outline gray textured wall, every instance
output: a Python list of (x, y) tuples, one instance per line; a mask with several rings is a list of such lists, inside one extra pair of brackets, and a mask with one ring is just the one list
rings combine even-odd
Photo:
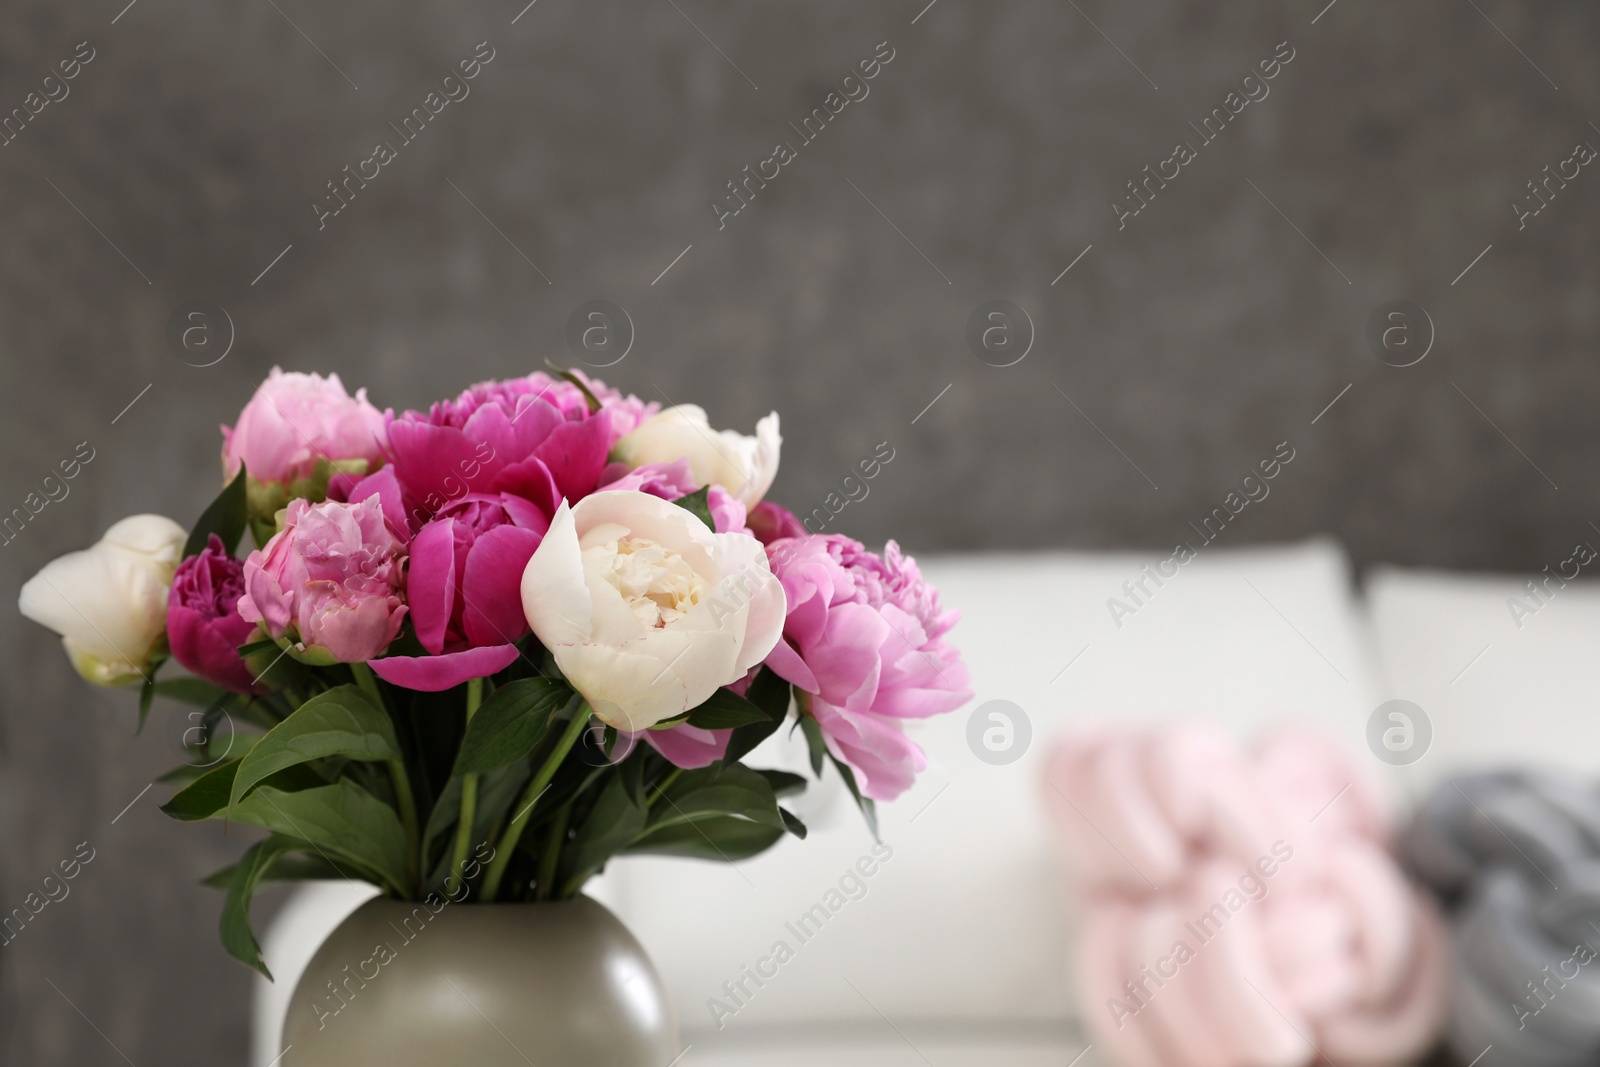
[[(744, 428), (776, 406), (789, 437), (775, 496), (802, 509), (820, 503), (849, 466), (886, 438), (897, 456), (837, 526), (872, 542), (894, 534), (914, 550), (1172, 544), (1283, 439), (1298, 449), (1295, 464), (1224, 536), (1238, 543), (1333, 531), (1364, 561), (1533, 569), (1564, 557), (1594, 517), (1597, 174), (1589, 166), (1520, 232), (1511, 205), (1527, 181), (1600, 135), (1600, 9), (1589, 3), (1295, 1), (1291, 4), (800, 2), (539, 0), (513, 24), (523, 0), (373, 3), (14, 0), (0, 10), (0, 110), (16, 107), (84, 39), (96, 56), (0, 155), (5, 232), (0, 249), (0, 511), (22, 502), (51, 465), (87, 439), (97, 458), (0, 556), (4, 589), (136, 509), (191, 519), (215, 490), (217, 434), (270, 365), (337, 371), (398, 408), (567, 355), (562, 331), (577, 304), (602, 297), (626, 307), (638, 331), (633, 351), (605, 377), (644, 396), (703, 402), (718, 424)], [(171, 759), (181, 713), (163, 708), (134, 740), (131, 699), (79, 684), (47, 634), (0, 611), (4, 706), (0, 737), (0, 911), (12, 908), (81, 840), (98, 850), (71, 892), (0, 953), (5, 1063), (135, 1062), (239, 1062), (245, 1031), (246, 976), (215, 944), (218, 899), (193, 880), (238, 852), (239, 836), (166, 822), (154, 792), (111, 821)], [(313, 201), (484, 40), (496, 53), (471, 88), (319, 232)], [(722, 231), (708, 204), (746, 164), (754, 164), (883, 40), (896, 58)], [(1285, 39), (1296, 58), (1122, 231), (1109, 206), (1128, 180), (1158, 161)], [(1428, 358), (1404, 370), (1380, 364), (1363, 340), (1371, 310), (1400, 296), (1422, 302), (1438, 330)], [(969, 352), (963, 330), (976, 305), (999, 297), (1027, 308), (1038, 338), (1021, 364), (992, 368)], [(168, 351), (167, 317), (194, 298), (225, 306), (238, 337), (223, 363), (196, 370)]]

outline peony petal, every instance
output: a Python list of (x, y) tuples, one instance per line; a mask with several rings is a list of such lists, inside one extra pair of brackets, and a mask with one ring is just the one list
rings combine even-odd
[[(424, 519), (450, 502), (473, 490), (486, 490), (506, 461), (503, 457), (484, 460), (482, 446), (458, 429), (400, 418), (390, 425), (389, 432), (390, 447), (394, 457), (394, 476), (404, 492), (406, 509), (414, 514), (419, 508)], [(475, 476), (469, 479), (466, 472), (474, 472)]]
[(472, 645), (489, 645), (514, 642), (528, 632), (528, 624), (522, 608), (520, 589), (521, 576), (542, 538), (539, 532), (508, 525), (495, 528), (479, 536), (467, 555), (461, 587), (463, 604), (462, 623), (466, 638)]
[(766, 545), (785, 538), (805, 536), (808, 532), (794, 513), (782, 506), (770, 501), (764, 501), (748, 511), (747, 524), (755, 536)]
[(478, 407), (467, 419), (461, 428), (465, 437), (474, 443), (475, 457), (483, 462), (463, 469), (475, 472), (469, 488), (480, 489), (492, 484), (494, 477), (503, 466), (527, 455), (534, 442), (541, 439), (548, 430), (541, 428), (536, 415), (531, 411), (526, 411), (513, 418), (499, 404), (489, 403)]
[(743, 639), (735, 667), (742, 674), (765, 659), (777, 643), (783, 631), (786, 613), (786, 601), (782, 585), (771, 572), (764, 548), (753, 536), (740, 533), (723, 533), (717, 535), (724, 585), (736, 589), (746, 603), (747, 610), (741, 621)]
[(831, 599), (828, 594), (832, 584), (825, 574), (818, 580), (819, 576), (812, 572), (821, 568), (805, 567), (784, 575), (783, 583), (788, 613), (784, 629), (787, 637), (801, 648), (806, 648), (818, 640), (825, 629)]
[(509, 499), (522, 498), (529, 502), (532, 509), (551, 515), (563, 500), (563, 495), (545, 463), (537, 458), (529, 458), (520, 462), (507, 465), (496, 476), (492, 483), (492, 488)]
[(257, 628), (236, 614), (209, 620), (192, 607), (173, 603), (168, 606), (167, 631), (173, 658), (193, 674), (235, 693), (265, 693), (269, 687), (256, 684), (255, 676), (239, 654), (238, 648), (252, 637)]
[[(539, 444), (547, 439), (565, 420), (552, 394), (559, 386), (551, 382), (538, 394), (519, 398), (515, 405), (515, 413), (508, 415), (499, 405), (487, 405), (477, 410), (467, 424), (472, 433), (489, 435), (506, 460), (532, 455)], [(492, 410), (493, 414), (485, 415), (481, 413)]]
[(634, 491), (607, 491), (590, 494), (572, 508), (578, 537), (595, 527), (607, 523), (615, 523), (632, 531), (634, 535), (654, 541), (679, 554), (699, 573), (714, 582), (722, 577), (717, 561), (720, 550), (715, 534), (685, 508), (650, 494)]
[[(292, 601), (272, 574), (263, 566), (255, 562), (257, 554), (253, 554), (243, 572), (247, 592), (239, 600), (237, 607), (243, 617), (249, 621), (262, 623), (267, 632), (274, 637), (282, 636), (292, 621)], [(275, 546), (269, 541), (266, 554)]]
[(602, 720), (622, 730), (637, 731), (678, 715), (704, 702), (720, 687), (741, 676), (732, 666), (738, 649), (731, 633), (690, 631), (675, 626), (651, 630), (626, 645), (588, 644), (548, 646), (569, 682), (582, 693)]
[(503, 492), (500, 498), (500, 503), (514, 525), (531, 530), (542, 536), (549, 527), (549, 515), (553, 514), (560, 502), (558, 498), (552, 502), (547, 510), (522, 497)]
[(778, 471), (782, 440), (778, 413), (774, 411), (758, 421), (748, 483), (738, 495), (747, 508), (754, 507), (760, 503), (772, 485)]
[(650, 492), (665, 499), (674, 500), (697, 491), (698, 484), (694, 479), (688, 460), (681, 458), (671, 462), (647, 464), (633, 469), (624, 464), (611, 463), (601, 472), (600, 489), (615, 491), (632, 490)]
[(598, 644), (547, 645), (569, 683), (582, 694), (601, 721), (624, 732), (636, 732), (678, 715), (703, 702), (716, 687), (702, 694), (691, 694), (683, 675), (663, 669), (671, 660), (656, 654), (641, 654), (633, 649)]
[(446, 690), (471, 679), (489, 676), (510, 666), (520, 654), (515, 645), (485, 646), (439, 656), (417, 657), (390, 656), (370, 661), (369, 665), (375, 674), (394, 685), (418, 691), (435, 692)]
[(389, 465), (361, 479), (350, 491), (349, 503), (357, 503), (373, 495), (378, 495), (383, 514), (396, 534), (404, 541), (410, 538), (414, 528), (411, 524), (406, 513), (403, 495), (393, 466)]
[(858, 713), (835, 707), (817, 698), (812, 703), (813, 714), (822, 728), (829, 749), (855, 771), (862, 794), (876, 800), (889, 801), (896, 798), (913, 784), (916, 775), (927, 766), (927, 759), (920, 747), (903, 733), (893, 722), (869, 713)]
[(68, 590), (99, 599), (109, 588), (104, 581), (103, 569), (89, 550), (76, 550), (52, 560), (22, 586), (18, 603), (21, 614), (61, 635), (94, 638), (93, 625), (87, 621), (95, 614), (92, 600), (86, 600), (87, 611), (77, 607)]
[(444, 518), (429, 522), (420, 529), (411, 544), (407, 594), (414, 626), (419, 640), (428, 651), (436, 655), (442, 652), (455, 601), (457, 582), (455, 563), (454, 519)]
[(306, 646), (324, 649), (339, 663), (365, 662), (381, 655), (399, 633), (407, 608), (395, 598), (382, 596), (365, 596), (349, 606), (330, 603), (302, 617), (300, 628), (302, 641)]
[[(881, 685), (872, 706), (872, 712), (900, 718), (925, 718), (956, 710), (972, 699), (973, 693), (971, 689), (918, 688), (888, 688)], [(963, 667), (961, 684), (965, 684), (965, 672)]]
[(710, 765), (723, 757), (732, 734), (732, 729), (706, 730), (685, 723), (667, 730), (647, 730), (630, 736), (641, 737), (673, 765), (685, 769), (699, 769)]
[(605, 465), (610, 438), (608, 414), (602, 411), (580, 422), (563, 422), (534, 450), (533, 455), (544, 462), (564, 498), (575, 501), (592, 493), (598, 485), (601, 473)]
[(743, 503), (718, 484), (708, 487), (708, 508), (712, 516), (714, 529), (720, 533), (741, 533), (754, 536), (753, 532), (747, 527), (748, 513)]
[(880, 650), (892, 637), (889, 625), (878, 611), (865, 604), (843, 604), (835, 607), (829, 612), (827, 628), (818, 644), (807, 650), (807, 658), (820, 686), (818, 691), (829, 703), (859, 711), (870, 710), (878, 693), (881, 664)]
[(150, 514), (140, 514), (121, 519), (106, 530), (100, 541), (175, 566), (181, 560), (183, 546), (187, 539), (187, 531), (167, 517)]
[(520, 591), (524, 617), (535, 634), (546, 647), (574, 644), (588, 639), (592, 628), (592, 605), (585, 582), (573, 511), (564, 501), (557, 510), (540, 544), (529, 560), (521, 576)]
[(819, 685), (810, 667), (784, 636), (780, 638), (766, 658), (765, 664), (781, 677), (808, 692), (815, 693), (819, 691)]

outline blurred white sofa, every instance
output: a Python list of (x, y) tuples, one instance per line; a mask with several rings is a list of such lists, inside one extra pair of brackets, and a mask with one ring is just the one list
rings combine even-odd
[[(1434, 727), (1433, 749), (1412, 767), (1370, 763), (1401, 805), (1448, 770), (1469, 760), (1554, 757), (1576, 765), (1600, 738), (1600, 718), (1582, 712), (1597, 668), (1586, 652), (1600, 637), (1600, 591), (1570, 586), (1518, 629), (1505, 604), (1522, 580), (1376, 571), (1363, 602), (1340, 547), (1325, 539), (1290, 546), (1207, 551), (1158, 587), (1143, 570), (1156, 556), (1105, 552), (924, 558), (923, 570), (965, 617), (953, 634), (972, 668), (976, 700), (962, 712), (913, 727), (932, 764), (911, 792), (880, 810), (883, 837), (894, 854), (850, 901), (731, 1017), (707, 1006), (780, 938), (795, 941), (784, 926), (816, 903), (874, 842), (833, 777), (797, 804), (812, 833), (734, 867), (652, 858), (619, 861), (591, 890), (618, 912), (650, 951), (675, 1000), (686, 1045), (682, 1067), (788, 1067), (801, 1064), (1026, 1067), (1069, 1064), (1086, 1048), (1073, 1014), (1066, 961), (1072, 923), (1039, 801), (1044, 756), (1059, 733), (1101, 717), (1132, 721), (1202, 714), (1247, 734), (1281, 716), (1299, 716), (1362, 752), (1368, 717), (1382, 701), (1401, 696), (1423, 707)], [(286, 994), (321, 937), (372, 891), (363, 886), (327, 885), (297, 889), (263, 940), (278, 984), (257, 987), (255, 1067), (273, 1062)], [(1021, 707), (1031, 723), (1032, 743), (1015, 763), (991, 766), (968, 748), (968, 718), (979, 705), (1000, 698)], [(774, 737), (766, 764), (801, 769), (803, 753)], [(1111, 597), (1137, 610), (1112, 615)], [(1091, 1048), (1081, 1067), (1099, 1062)]]

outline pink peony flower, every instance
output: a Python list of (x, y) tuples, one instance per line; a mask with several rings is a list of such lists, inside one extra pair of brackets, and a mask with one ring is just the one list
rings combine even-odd
[(903, 556), (896, 542), (889, 541), (882, 557), (867, 551), (860, 543), (840, 535), (816, 535), (775, 541), (767, 548), (769, 559), (785, 590), (788, 610), (783, 636), (765, 662), (779, 675), (811, 695), (810, 707), (831, 753), (854, 770), (863, 795), (889, 801), (908, 788), (927, 761), (921, 749), (902, 732), (900, 719), (920, 718), (954, 710), (970, 699), (969, 674), (957, 651), (941, 639), (960, 617), (958, 611), (941, 612), (937, 592), (925, 583), (913, 560)]
[(222, 456), (226, 478), (232, 480), (243, 461), (254, 481), (288, 484), (311, 476), (319, 458), (333, 463), (359, 460), (374, 468), (384, 461), (385, 416), (368, 402), (363, 388), (352, 399), (336, 374), (328, 376), (284, 371), (275, 366), (240, 414), (234, 427), (222, 427), (224, 443)]
[(520, 597), (520, 576), (549, 526), (549, 517), (535, 504), (514, 495), (473, 493), (446, 506), (410, 540), (407, 586), (408, 607), (419, 641), (433, 655), (426, 657), (386, 657), (371, 664), (380, 677), (408, 688), (435, 692), (504, 669), (519, 655), (514, 642), (529, 632)]
[(302, 498), (290, 501), (283, 529), (247, 558), (242, 572), (246, 591), (237, 604), (241, 617), (257, 624), (275, 639), (290, 638), (298, 643), (298, 650), (311, 662), (362, 662), (378, 657), (398, 633), (407, 610), (401, 595), (405, 559), (404, 544), (385, 519), (378, 499), (374, 497), (352, 504), (330, 502), (313, 505)]
[(409, 411), (390, 421), (387, 430), (395, 480), (410, 527), (414, 530), (450, 503), (470, 493), (511, 493), (536, 504), (545, 515), (553, 515), (562, 498), (575, 502), (595, 490), (613, 443), (656, 407), (608, 388), (596, 381), (588, 384), (603, 408), (591, 414), (582, 391), (567, 381), (536, 372), (521, 379), (479, 383), (452, 400), (437, 403), (426, 413)]
[[(694, 479), (688, 459), (680, 459), (670, 463), (647, 464), (629, 471), (625, 465), (613, 463), (603, 472), (601, 489), (642, 491), (668, 500), (676, 500), (695, 492), (701, 487)], [(734, 532), (751, 533), (746, 524), (746, 509), (740, 501), (721, 486), (713, 483), (708, 490), (707, 501), (716, 533)]]
[(219, 536), (211, 534), (207, 547), (178, 566), (168, 601), (166, 629), (173, 657), (191, 673), (224, 689), (240, 694), (266, 692), (266, 687), (255, 684), (253, 675), (237, 650), (257, 632), (254, 624), (240, 616), (237, 605), (244, 590), (243, 563), (227, 553)]

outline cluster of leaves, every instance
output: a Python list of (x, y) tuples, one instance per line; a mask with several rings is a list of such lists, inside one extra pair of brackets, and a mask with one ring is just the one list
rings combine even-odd
[[(726, 688), (670, 724), (732, 731), (724, 758), (702, 769), (680, 770), (650, 747), (599, 723), (531, 635), (512, 666), (494, 676), (439, 693), (417, 692), (385, 684), (363, 664), (312, 667), (298, 662), (270, 639), (246, 644), (240, 652), (274, 691), (257, 697), (229, 694), (191, 677), (149, 681), (141, 698), (141, 722), (153, 696), (160, 695), (204, 708), (187, 763), (162, 779), (180, 787), (162, 809), (179, 821), (224, 820), (268, 831), (239, 861), (205, 880), (227, 893), (220, 930), (228, 953), (267, 974), (249, 919), (251, 896), (266, 883), (321, 878), (367, 880), (395, 899), (420, 899), (438, 892), (477, 902), (559, 900), (571, 897), (615, 855), (647, 853), (736, 861), (760, 853), (788, 834), (804, 837), (807, 829), (779, 800), (805, 788), (801, 775), (749, 768), (741, 760), (796, 713), (819, 777), (828, 756), (816, 723), (787, 682), (763, 667), (742, 697)], [(231, 550), (244, 534), (243, 471), (197, 522), (187, 550), (198, 551), (214, 531)], [(834, 763), (877, 831), (871, 801), (861, 797), (848, 767)], [(469, 854), (490, 856), (484, 863), (464, 862)], [(705, 508), (703, 494), (684, 505)]]

